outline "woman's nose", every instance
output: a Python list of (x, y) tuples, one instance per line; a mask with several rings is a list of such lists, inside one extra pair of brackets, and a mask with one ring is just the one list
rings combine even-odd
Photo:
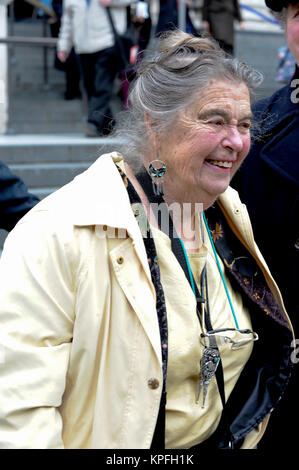
[(223, 146), (226, 148), (230, 148), (232, 151), (239, 152), (243, 149), (243, 139), (241, 134), (237, 126), (228, 126), (227, 128), (227, 132), (225, 137), (223, 140)]

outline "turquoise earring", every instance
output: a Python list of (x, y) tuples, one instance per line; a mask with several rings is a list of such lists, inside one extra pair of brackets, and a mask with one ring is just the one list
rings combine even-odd
[(150, 162), (148, 170), (152, 181), (153, 191), (156, 196), (162, 195), (163, 197), (164, 193), (164, 176), (166, 172), (167, 168), (165, 163), (162, 161), (158, 159), (157, 159)]

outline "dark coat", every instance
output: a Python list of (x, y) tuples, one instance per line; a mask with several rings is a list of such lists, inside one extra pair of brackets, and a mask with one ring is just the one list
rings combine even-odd
[(35, 205), (40, 201), (34, 194), (29, 193), (25, 185), (21, 179), (12, 173), (10, 169), (2, 162), (0, 160), (0, 228), (8, 231), (12, 230), (15, 225), (18, 221), (21, 218)]
[(204, 0), (202, 12), (202, 21), (208, 21), (210, 25), (211, 35), (224, 46), (229, 46), (233, 49), (234, 41), (234, 20), (242, 21), (242, 18), (239, 5), (238, 0)]
[[(241, 199), (247, 206), (250, 215), (256, 241), (282, 293), (285, 305), (295, 330), (295, 337), (299, 339), (299, 303), (298, 299), (299, 279), (298, 273), (299, 259), (299, 92), (288, 84), (269, 98), (257, 102), (253, 109), (257, 121), (263, 120), (261, 126), (261, 138), (255, 140), (250, 152), (242, 166), (232, 181), (232, 186), (238, 190)], [(273, 430), (268, 433), (270, 439), (268, 444), (270, 449), (275, 444), (291, 446), (292, 436), (284, 431), (290, 419), (295, 423), (299, 420), (298, 390), (299, 382), (297, 365), (294, 370), (290, 386), (280, 410), (270, 421)], [(299, 78), (298, 68), (294, 78)], [(267, 436), (263, 442), (267, 445)]]

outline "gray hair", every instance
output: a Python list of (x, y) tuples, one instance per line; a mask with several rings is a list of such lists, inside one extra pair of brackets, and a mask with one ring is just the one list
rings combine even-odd
[(251, 97), (255, 89), (262, 81), (262, 75), (239, 60), (226, 54), (213, 39), (206, 37), (196, 37), (178, 30), (168, 34), (160, 39), (160, 49), (151, 57), (147, 57), (142, 60), (137, 70), (137, 75), (129, 96), (130, 108), (118, 122), (115, 136), (121, 138), (123, 143), (120, 150), (125, 158), (135, 171), (141, 166), (142, 157), (150, 146), (149, 131), (162, 136), (166, 133), (181, 113), (185, 109), (208, 88), (212, 79), (246, 84)]

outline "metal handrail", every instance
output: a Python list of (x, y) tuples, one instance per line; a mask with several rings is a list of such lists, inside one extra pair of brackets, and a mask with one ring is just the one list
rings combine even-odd
[[(8, 36), (6, 37), (0, 37), (0, 44), (6, 44), (8, 48), (12, 48), (14, 46), (35, 46), (42, 47), (44, 51), (43, 66), (44, 82), (45, 90), (48, 86), (48, 73), (47, 54), (48, 48), (55, 48), (58, 42), (58, 38), (48, 37), (35, 37), (13, 36)], [(11, 75), (10, 67), (10, 63), (8, 59), (8, 62), (8, 93), (8, 133), (13, 132), (10, 128), (10, 120), (11, 116), (10, 105), (11, 98), (10, 81), (10, 73)], [(44, 22), (44, 32), (45, 30), (45, 20)]]
[(27, 45), (36, 46), (51, 47), (55, 47), (57, 44), (58, 38), (42, 37), (33, 37), (13, 36), (7, 37), (0, 37), (0, 43), (5, 43), (15, 45)]

